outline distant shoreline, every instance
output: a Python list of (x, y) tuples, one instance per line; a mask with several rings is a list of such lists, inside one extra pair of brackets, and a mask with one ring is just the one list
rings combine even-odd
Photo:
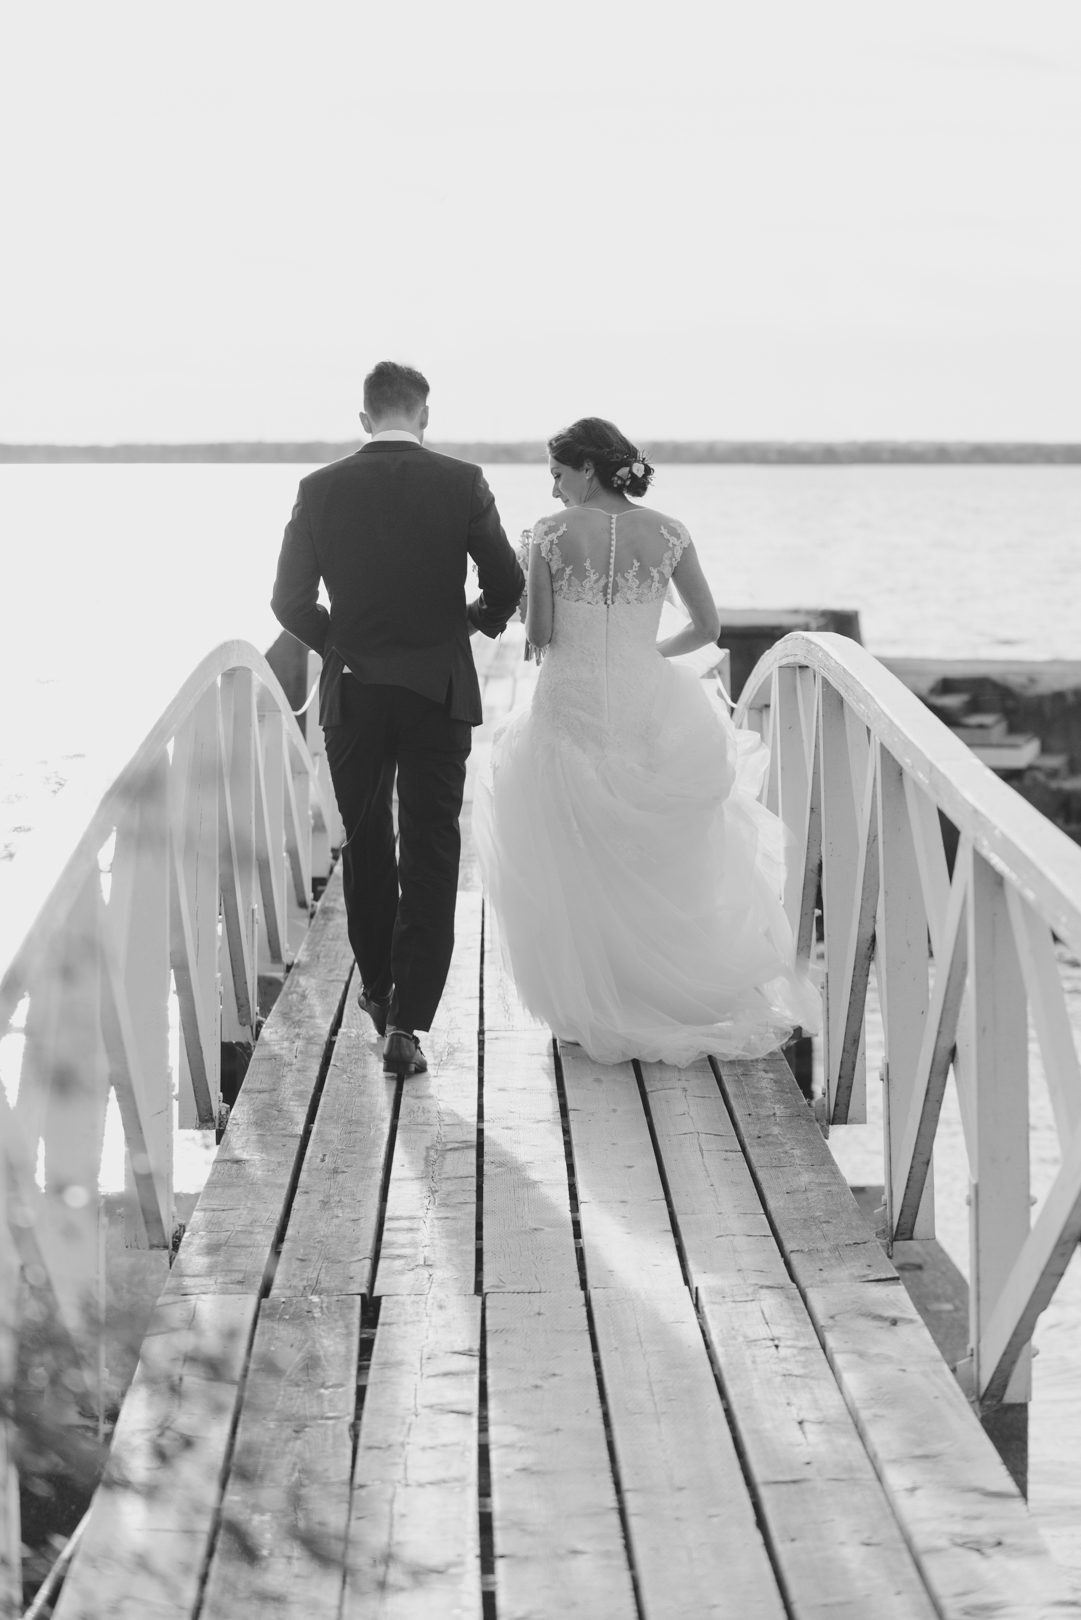
[[(1081, 443), (968, 442), (964, 441), (654, 441), (646, 443), (646, 451), (656, 463), (803, 465), (912, 464), (1081, 464)], [(320, 441), (86, 445), (0, 444), (0, 464), (57, 463), (329, 463), (354, 453), (365, 440), (342, 442)], [(430, 448), (466, 460), (487, 463), (543, 463), (548, 457), (543, 442), (432, 442)]]

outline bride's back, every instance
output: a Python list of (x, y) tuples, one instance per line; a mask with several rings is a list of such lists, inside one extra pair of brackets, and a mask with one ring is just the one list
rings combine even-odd
[(599, 605), (656, 601), (664, 596), (670, 578), (691, 538), (681, 522), (647, 507), (629, 507), (614, 515), (598, 508), (578, 506), (540, 520), (535, 527), (533, 537), (550, 567), (555, 598)]

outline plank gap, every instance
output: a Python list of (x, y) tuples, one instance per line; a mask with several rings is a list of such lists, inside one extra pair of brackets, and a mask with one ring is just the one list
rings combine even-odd
[(349, 1511), (347, 1515), (345, 1540), (342, 1558), (340, 1608), (344, 1601), (349, 1568), (350, 1552), (349, 1542), (352, 1525), (352, 1500), (357, 1467), (362, 1417), (369, 1379), (369, 1371), (376, 1341), (381, 1303), (379, 1298), (361, 1298), (361, 1324), (358, 1345), (354, 1409), (351, 1431), (352, 1447), (350, 1469)]
[(478, 1404), (478, 1515), (481, 1585), (482, 1620), (497, 1620), (496, 1597), (496, 1555), (492, 1499), (491, 1460), (489, 1439), (487, 1341), (487, 1315), (485, 1305), (482, 1299), (479, 1347)]
[(573, 1145), (564, 1075), (558, 1040), (552, 1037), (556, 1088), (562, 1132), (567, 1175), (572, 1232), (580, 1285), (588, 1299), (588, 1283), (581, 1224)]
[(625, 1549), (637, 1620), (648, 1620), (643, 1603), (642, 1594), (620, 1466), (617, 1454), (597, 1331), (591, 1298), (587, 1288), (585, 1294), (586, 1319), (597, 1387), (600, 1411), (619, 1520)]
[(756, 1481), (748, 1453), (733, 1412), (697, 1290), (692, 1290), (695, 1315), (704, 1344), (723, 1412), (750, 1501), (755, 1520), (788, 1620), (798, 1620), (797, 1610), (793, 1600)]
[[(484, 1187), (485, 1162), (484, 1149), (485, 1128), (484, 1123), (485, 1023), (484, 972), (487, 919), (487, 903), (482, 901), (480, 928), (480, 950), (478, 968), (477, 1088), (476, 1119), (474, 1294), (483, 1297), (484, 1257), (483, 1243)], [(484, 1354), (484, 1328), (482, 1315), (481, 1336), (481, 1363), (483, 1380)]]
[(244, 1353), (244, 1359), (217, 1487), (214, 1514), (200, 1569), (192, 1620), (199, 1620), (204, 1606), (211, 1567), (222, 1529), (225, 1495), (231, 1471), (251, 1363), (252, 1350), (259, 1323), (262, 1302), (269, 1296), (316, 1115), (333, 1056), (334, 1048), (353, 974), (351, 969), (344, 982), (326, 1036), (315, 1081), (309, 1101), (303, 1132), (279, 1215), (274, 1241), (269, 1254)]
[[(373, 1245), (370, 1275), (373, 1290), (378, 1272), (396, 1148), (397, 1132), (404, 1088), (404, 1077), (399, 1076), (396, 1082), (380, 1182), (380, 1191)], [(378, 1306), (378, 1299), (373, 1302)]]
[(283, 1202), (274, 1243), (263, 1280), (260, 1298), (265, 1300), (269, 1296), (307, 1154), (318, 1110), (332, 1062), (353, 975), (351, 969), (344, 985), (327, 1034), (304, 1124), (299, 1148)]
[(349, 1537), (341, 1620), (405, 1620), (405, 1616), (479, 1616), (481, 1611), (477, 1450), (481, 1301), (471, 1294), (437, 1293), (386, 1296), (381, 1299), (357, 1435), (357, 1450), (349, 1503)]
[(787, 1279), (799, 1289), (799, 1284), (791, 1266), (783, 1235), (778, 1226), (768, 1196), (768, 1190), (763, 1184), (754, 1156), (750, 1150), (743, 1124), (729, 1100), (718, 1061), (713, 1055), (709, 1055), (708, 1062), (713, 1073), (719, 1094), (730, 1119), (747, 1168), (775, 1243)]
[(572, 1225), (580, 1281), (584, 1296), (587, 1326), (605, 1442), (637, 1619), (647, 1620), (643, 1603), (609, 1408), (595, 1320), (589, 1293), (584, 1246), (582, 1240), (577, 1184), (568, 1102), (558, 1041), (553, 1038), (556, 1081), (566, 1160)]
[(654, 1119), (640, 1061), (635, 1058), (632, 1063), (650, 1139), (667, 1208), (673, 1239), (679, 1261), (683, 1282), (694, 1296), (685, 1248), (665, 1164), (661, 1151)]
[(192, 1620), (200, 1620), (204, 1605), (212, 1562), (222, 1530), (226, 1489), (230, 1477), (240, 1421), (242, 1416), (254, 1342), (259, 1322), (262, 1301), (266, 1297), (265, 1292), (256, 1302), (244, 1351), (243, 1364), (238, 1383), (220, 1469), (215, 1485), (215, 1506), (209, 1534), (204, 1550), (196, 1588), (196, 1597), (192, 1612)]

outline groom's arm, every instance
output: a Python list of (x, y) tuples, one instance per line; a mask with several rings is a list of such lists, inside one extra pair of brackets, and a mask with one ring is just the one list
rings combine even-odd
[(525, 578), (516, 556), (505, 535), (493, 497), (482, 472), (477, 469), (472, 497), (468, 549), (477, 567), (482, 594), (466, 608), (471, 631), (478, 629), (491, 638), (499, 635), (515, 611), (525, 585)]
[(271, 603), (274, 614), (286, 630), (322, 656), (325, 649), (329, 628), (329, 613), (318, 601), (320, 571), (301, 485), (291, 518), (285, 530)]

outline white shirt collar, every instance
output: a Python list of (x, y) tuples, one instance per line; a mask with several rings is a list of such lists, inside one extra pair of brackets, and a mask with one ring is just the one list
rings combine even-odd
[(374, 443), (382, 441), (409, 441), (420, 445), (422, 441), (414, 434), (405, 430), (384, 430), (372, 436), (370, 442)]

